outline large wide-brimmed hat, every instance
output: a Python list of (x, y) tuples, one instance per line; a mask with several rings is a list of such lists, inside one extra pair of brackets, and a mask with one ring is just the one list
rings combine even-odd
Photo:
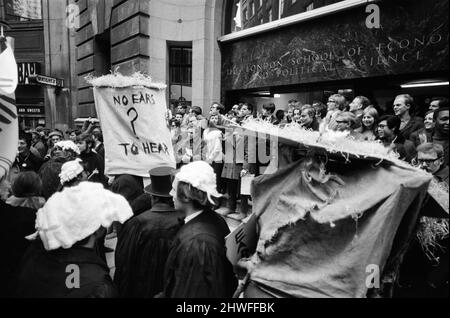
[(171, 167), (164, 166), (158, 167), (153, 169), (149, 171), (151, 182), (151, 184), (144, 189), (145, 192), (154, 196), (167, 197), (171, 197), (170, 192), (172, 188), (172, 184), (173, 174), (175, 171), (175, 169)]

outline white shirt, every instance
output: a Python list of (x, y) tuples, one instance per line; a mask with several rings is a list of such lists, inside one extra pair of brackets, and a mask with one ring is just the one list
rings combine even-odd
[(212, 130), (208, 128), (204, 131), (203, 138), (205, 142), (206, 146), (206, 160), (208, 163), (217, 162), (223, 162), (222, 141), (222, 132), (217, 129), (212, 129)]
[(195, 213), (194, 213), (188, 216), (184, 219), (185, 223), (186, 224), (193, 219), (202, 213), (204, 211), (200, 211)]

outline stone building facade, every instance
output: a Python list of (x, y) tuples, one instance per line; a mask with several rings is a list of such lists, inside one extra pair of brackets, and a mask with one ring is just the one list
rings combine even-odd
[[(168, 0), (99, 0), (95, 1), (79, 0), (72, 3), (78, 7), (79, 26), (75, 31), (76, 63), (76, 71), (74, 79), (78, 85), (76, 108), (76, 117), (95, 117), (93, 92), (84, 79), (88, 74), (100, 75), (115, 71), (128, 75), (138, 72), (148, 74), (157, 82), (167, 83), (167, 99), (169, 103), (176, 100), (185, 100), (191, 104), (207, 109), (211, 102), (220, 98), (220, 78), (221, 74), (220, 51), (217, 38), (222, 35), (223, 1), (215, 0), (188, 0), (184, 1)], [(183, 83), (174, 82), (177, 71), (171, 71), (171, 48), (181, 48), (189, 62), (173, 67), (184, 70)], [(176, 57), (177, 51), (172, 53)], [(180, 89), (184, 96), (180, 95)]]

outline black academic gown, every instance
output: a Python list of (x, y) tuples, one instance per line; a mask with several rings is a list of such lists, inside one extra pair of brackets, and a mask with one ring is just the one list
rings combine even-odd
[(118, 238), (115, 255), (115, 262), (116, 270), (114, 280), (119, 289), (120, 297), (152, 297), (163, 290), (163, 274), (167, 257), (174, 238), (182, 224), (184, 216), (182, 212), (175, 211), (173, 207), (169, 205), (161, 203), (157, 203), (149, 210), (127, 221), (119, 233)]
[(184, 225), (177, 234), (166, 264), (164, 297), (173, 298), (231, 298), (237, 286), (237, 281), (233, 272), (232, 266), (226, 257), (225, 238), (230, 232), (226, 222), (217, 214), (210, 210), (206, 210)]
[[(69, 249), (59, 249), (51, 251), (46, 251), (43, 246), (41, 240), (36, 240), (27, 251), (22, 261), (20, 270), (15, 288), (14, 297), (37, 298), (112, 298), (117, 296), (117, 292), (109, 275), (109, 269), (107, 265), (96, 253), (94, 249), (82, 247), (73, 247)], [(71, 284), (75, 283), (76, 272), (74, 265), (79, 269), (79, 288)]]
[(0, 200), (0, 218), (1, 222), (0, 231), (0, 249), (2, 252), (0, 259), (0, 298), (10, 296), (12, 279), (19, 264), (19, 263), (30, 243), (25, 237), (35, 232), (35, 227), (36, 211), (32, 209), (23, 207), (14, 207), (5, 203)]

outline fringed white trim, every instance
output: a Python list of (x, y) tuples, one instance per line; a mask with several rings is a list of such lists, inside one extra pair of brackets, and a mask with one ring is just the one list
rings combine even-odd
[(431, 260), (439, 263), (439, 257), (436, 255), (440, 249), (441, 250), (445, 248), (438, 243), (449, 235), (449, 223), (448, 219), (439, 219), (428, 217), (422, 217), (420, 220), (420, 226), (418, 230), (416, 235), (419, 242), (426, 256)]
[(328, 153), (340, 153), (348, 160), (350, 155), (362, 158), (369, 157), (392, 162), (400, 166), (407, 166), (411, 168), (413, 167), (407, 163), (398, 159), (398, 155), (388, 149), (381, 143), (377, 141), (369, 141), (357, 140), (349, 136), (347, 132), (342, 132), (327, 130), (322, 133), (317, 131), (308, 130), (303, 128), (297, 124), (289, 124), (282, 128), (258, 119), (249, 118), (243, 123), (242, 128), (264, 134), (268, 134), (277, 137), (305, 145), (305, 146), (318, 147), (325, 149)]
[(137, 72), (130, 76), (125, 76), (120, 73), (116, 71), (110, 74), (99, 77), (95, 77), (91, 75), (86, 76), (85, 79), (88, 83), (95, 87), (103, 87), (120, 88), (136, 86), (148, 87), (149, 88), (161, 90), (166, 89), (167, 85), (163, 83), (154, 83), (151, 77), (145, 74)]

